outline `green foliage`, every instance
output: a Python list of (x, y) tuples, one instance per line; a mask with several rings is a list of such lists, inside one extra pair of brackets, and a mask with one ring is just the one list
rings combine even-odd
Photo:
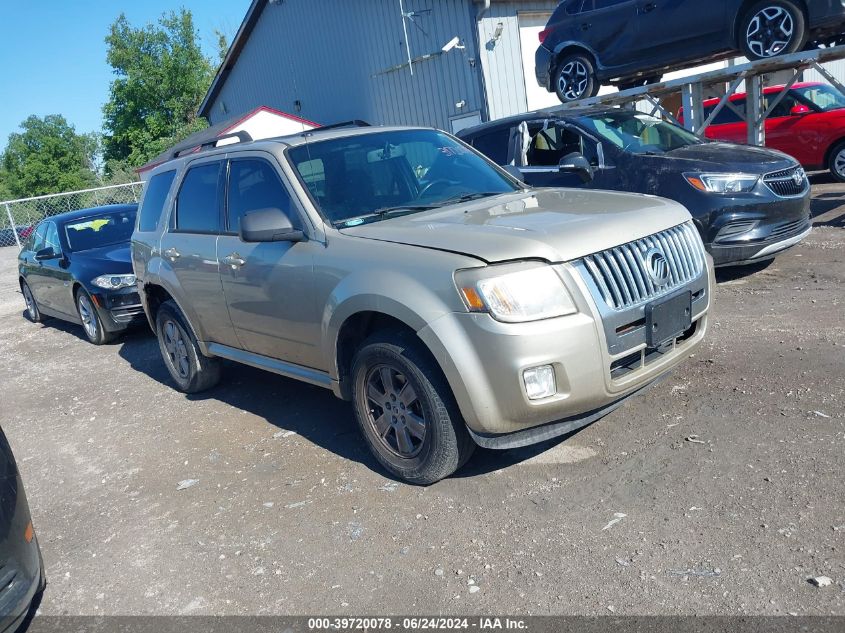
[(190, 11), (184, 9), (161, 16), (157, 25), (149, 24), (141, 28), (133, 28), (122, 13), (113, 24), (106, 39), (108, 46), (107, 60), (117, 77), (111, 84), (109, 101), (104, 105), (104, 155), (107, 173), (116, 161), (123, 161), (134, 167), (140, 166), (182, 139), (208, 125), (204, 119), (197, 117), (196, 112), (214, 76), (213, 64), (202, 54)]
[(60, 115), (48, 115), (42, 119), (34, 115), (29, 117), (20, 125), (22, 132), (10, 134), (6, 148), (0, 159), (0, 199), (25, 197), (76, 190), (95, 186), (97, 180), (94, 170), (94, 157), (97, 151), (97, 138), (93, 135), (76, 133), (75, 129)]

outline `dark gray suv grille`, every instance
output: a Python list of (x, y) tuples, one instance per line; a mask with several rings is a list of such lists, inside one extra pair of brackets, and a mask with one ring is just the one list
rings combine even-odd
[(705, 268), (703, 245), (695, 228), (691, 223), (687, 223), (611, 249), (587, 256), (583, 259), (586, 268), (607, 305), (616, 310), (625, 309), (662, 295), (699, 277)]
[(765, 175), (763, 179), (768, 188), (777, 195), (783, 197), (799, 196), (806, 192), (809, 183), (804, 170), (799, 164), (788, 169), (770, 173)]

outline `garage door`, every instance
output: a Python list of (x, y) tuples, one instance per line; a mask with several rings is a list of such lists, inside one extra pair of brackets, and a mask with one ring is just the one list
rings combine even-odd
[(529, 111), (560, 104), (555, 94), (547, 91), (538, 85), (535, 75), (535, 53), (539, 45), (539, 34), (545, 27), (550, 17), (550, 13), (518, 13), (522, 60), (524, 71), (527, 105)]

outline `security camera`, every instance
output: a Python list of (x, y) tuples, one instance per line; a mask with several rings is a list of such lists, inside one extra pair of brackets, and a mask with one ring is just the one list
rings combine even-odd
[(446, 53), (454, 49), (464, 49), (465, 47), (460, 44), (460, 37), (456, 36), (453, 38), (442, 47), (442, 52)]

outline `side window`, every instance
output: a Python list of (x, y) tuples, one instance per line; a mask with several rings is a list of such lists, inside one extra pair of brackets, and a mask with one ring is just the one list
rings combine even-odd
[[(785, 117), (790, 116), (792, 108), (798, 103), (792, 94), (787, 93), (775, 107), (768, 118)], [(777, 98), (778, 94), (774, 94), (765, 96), (766, 107)]]
[(45, 238), (48, 222), (43, 222), (38, 226), (33, 235), (31, 243), (31, 250), (35, 252), (44, 249)]
[(142, 232), (154, 231), (157, 228), (159, 219), (162, 214), (165, 202), (176, 173), (175, 170), (161, 173), (152, 177), (146, 186), (139, 212), (138, 230)]
[(509, 128), (501, 128), (491, 132), (482, 133), (476, 136), (472, 141), (472, 146), (499, 165), (505, 165), (507, 162), (509, 136), (510, 132)]
[(220, 229), (220, 209), (219, 198), (221, 162), (213, 162), (190, 168), (183, 179), (177, 199), (175, 212), (175, 229), (181, 232), (204, 233), (217, 233)]
[(227, 231), (238, 232), (241, 217), (259, 209), (278, 208), (289, 217), (292, 223), (297, 224), (296, 215), (291, 213), (291, 198), (272, 165), (266, 161), (258, 159), (237, 159), (230, 162), (227, 214)]
[(50, 222), (47, 226), (44, 244), (44, 248), (53, 248), (54, 253), (61, 253), (62, 251), (61, 245), (59, 240), (58, 231), (55, 222)]
[(590, 10), (593, 0), (572, 0), (566, 8), (566, 13), (569, 15), (576, 15), (586, 10)]
[(551, 125), (545, 128), (533, 126), (529, 130), (532, 137), (527, 156), (529, 166), (557, 166), (563, 158), (573, 153), (584, 154), (583, 136), (568, 128)]

